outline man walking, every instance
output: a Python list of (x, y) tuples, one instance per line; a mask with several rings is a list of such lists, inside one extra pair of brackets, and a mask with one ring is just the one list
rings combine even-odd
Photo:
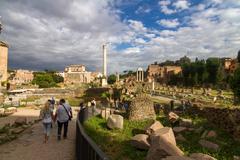
[(68, 126), (68, 122), (71, 120), (72, 116), (72, 111), (70, 105), (66, 104), (65, 100), (63, 99), (61, 99), (59, 103), (59, 105), (56, 111), (55, 117), (55, 121), (57, 118), (58, 130), (58, 140), (61, 140), (61, 137), (62, 127), (64, 127), (64, 131), (63, 138), (65, 139), (67, 138)]

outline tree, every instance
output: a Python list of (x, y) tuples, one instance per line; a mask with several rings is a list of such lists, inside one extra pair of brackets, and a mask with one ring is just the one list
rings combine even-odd
[(190, 64), (183, 64), (182, 67), (182, 71), (183, 81), (185, 86), (188, 86), (189, 85), (188, 81), (189, 83), (190, 72), (191, 74), (191, 68)]
[(166, 60), (166, 61), (159, 64), (161, 66), (174, 66), (175, 64), (175, 62), (174, 61)]
[(58, 75), (53, 71), (48, 71), (48, 70), (44, 72), (35, 72), (34, 74), (34, 78), (32, 82), (33, 84), (37, 84), (40, 88), (44, 88), (57, 87), (57, 83), (59, 83), (63, 82), (64, 78)]
[(115, 83), (117, 78), (116, 75), (113, 74), (109, 76), (107, 82), (108, 80), (108, 84), (114, 84)]
[(240, 68), (237, 68), (235, 71), (233, 76), (230, 80), (230, 85), (233, 91), (234, 95), (234, 101), (235, 103), (239, 103), (240, 101)]
[(220, 59), (218, 58), (208, 58), (206, 62), (206, 69), (208, 73), (208, 82), (213, 84), (217, 84), (219, 82), (218, 75), (220, 64)]
[(237, 59), (240, 64), (240, 49), (238, 52)]
[(190, 64), (191, 62), (190, 58), (186, 56), (182, 57), (178, 60), (176, 61), (176, 65), (182, 66), (182, 65), (186, 64)]
[(204, 73), (206, 72), (206, 68), (205, 61), (203, 60), (196, 60), (195, 63), (195, 69), (197, 73), (198, 77), (198, 80), (197, 80), (199, 84), (203, 84), (204, 82)]
[(178, 85), (182, 83), (182, 78), (181, 74), (174, 74), (170, 75), (168, 83), (168, 85)]
[(63, 77), (56, 74), (53, 74), (52, 77), (53, 77), (53, 81), (56, 83), (60, 83), (64, 81), (64, 78)]

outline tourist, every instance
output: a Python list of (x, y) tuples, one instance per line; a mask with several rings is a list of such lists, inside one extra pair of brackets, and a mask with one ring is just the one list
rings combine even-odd
[(128, 107), (129, 107), (127, 102), (125, 100), (124, 105), (124, 107), (125, 111), (128, 111)]
[(64, 126), (64, 131), (63, 138), (65, 139), (67, 138), (68, 128), (68, 124), (72, 117), (72, 110), (69, 104), (66, 103), (64, 99), (61, 99), (59, 103), (59, 105), (56, 111), (55, 118), (56, 121), (57, 119), (58, 131), (58, 140), (61, 140), (62, 127)]
[(186, 102), (183, 100), (181, 100), (181, 104), (183, 113), (185, 112), (186, 108)]
[(115, 108), (118, 109), (119, 109), (119, 102), (118, 98), (115, 102)]
[(49, 99), (48, 102), (50, 104), (50, 108), (53, 112), (54, 110), (54, 106), (52, 104), (52, 100)]
[(173, 111), (174, 109), (174, 100), (171, 100), (170, 103), (170, 110)]
[[(50, 109), (53, 113), (54, 111), (54, 105), (52, 104), (52, 100), (49, 99), (48, 102), (50, 105)], [(53, 128), (53, 125), (51, 121), (51, 128)]]
[(51, 106), (54, 111), (55, 100), (54, 97), (52, 97), (51, 102)]
[(85, 120), (87, 120), (89, 115), (88, 114), (88, 109), (89, 107), (84, 106), (84, 103), (80, 103), (79, 119), (82, 124)]
[(50, 108), (50, 104), (48, 100), (45, 104), (45, 106), (41, 109), (40, 114), (40, 119), (42, 119), (42, 121), (44, 128), (44, 143), (46, 143), (48, 141), (50, 133), (52, 121), (53, 119), (53, 112)]
[(81, 102), (79, 106), (81, 111), (83, 109), (85, 108), (85, 107), (83, 102)]
[(91, 102), (92, 111), (92, 115), (94, 115), (96, 108), (96, 104), (95, 97)]

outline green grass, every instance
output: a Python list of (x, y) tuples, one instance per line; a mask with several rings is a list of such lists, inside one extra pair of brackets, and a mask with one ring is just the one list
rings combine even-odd
[[(124, 130), (108, 130), (106, 124), (106, 120), (99, 117), (93, 117), (85, 122), (84, 126), (87, 133), (100, 147), (109, 157), (110, 159), (115, 160), (144, 160), (147, 154), (147, 151), (141, 151), (136, 149), (130, 145), (129, 141), (134, 134), (142, 133), (144, 128), (151, 121), (132, 121), (124, 120)], [(202, 134), (203, 133), (197, 133), (193, 131), (187, 131), (181, 134), (188, 140), (185, 142), (178, 142), (178, 146), (183, 150), (186, 155), (193, 153), (204, 153), (212, 156), (220, 160), (232, 160), (234, 155), (239, 156), (240, 154), (240, 142), (235, 141), (231, 136), (223, 131), (216, 128), (207, 123), (206, 119), (199, 117), (191, 117), (185, 114), (184, 118), (193, 118), (194, 126), (197, 130), (201, 125), (205, 130), (213, 130), (217, 132), (217, 138), (208, 139), (213, 142), (215, 142), (220, 145), (221, 149), (217, 152), (212, 151), (201, 147), (198, 143)], [(172, 127), (171, 125), (165, 116), (162, 115), (157, 118), (164, 126)]]
[(142, 132), (141, 130), (149, 123), (149, 119), (148, 121), (141, 121), (130, 122), (126, 120), (124, 122), (124, 129), (122, 130), (108, 130), (106, 124), (106, 120), (102, 119), (99, 117), (94, 117), (85, 122), (84, 126), (88, 135), (92, 138), (109, 157), (110, 159), (119, 160), (144, 160), (147, 153), (146, 151), (140, 151), (134, 148), (130, 145), (129, 141), (133, 135), (137, 133)]

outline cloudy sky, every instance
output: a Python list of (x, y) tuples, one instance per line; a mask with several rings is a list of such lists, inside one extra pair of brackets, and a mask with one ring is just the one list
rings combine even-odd
[(4, 26), (0, 39), (5, 41), (10, 45), (9, 52), (9, 66), (12, 68), (21, 68), (37, 70), (48, 69), (63, 70), (66, 65), (73, 64), (85, 64), (88, 69), (92, 71), (96, 70), (101, 72), (102, 60), (101, 44), (109, 42), (108, 49), (108, 68), (109, 72), (120, 72), (124, 70), (130, 69), (134, 70), (138, 67), (147, 67), (147, 65), (156, 61), (161, 62), (168, 59), (175, 60), (185, 55), (193, 59), (197, 57), (204, 58), (216, 56), (221, 57), (235, 57), (240, 47), (240, 0), (0, 0), (0, 19)]

